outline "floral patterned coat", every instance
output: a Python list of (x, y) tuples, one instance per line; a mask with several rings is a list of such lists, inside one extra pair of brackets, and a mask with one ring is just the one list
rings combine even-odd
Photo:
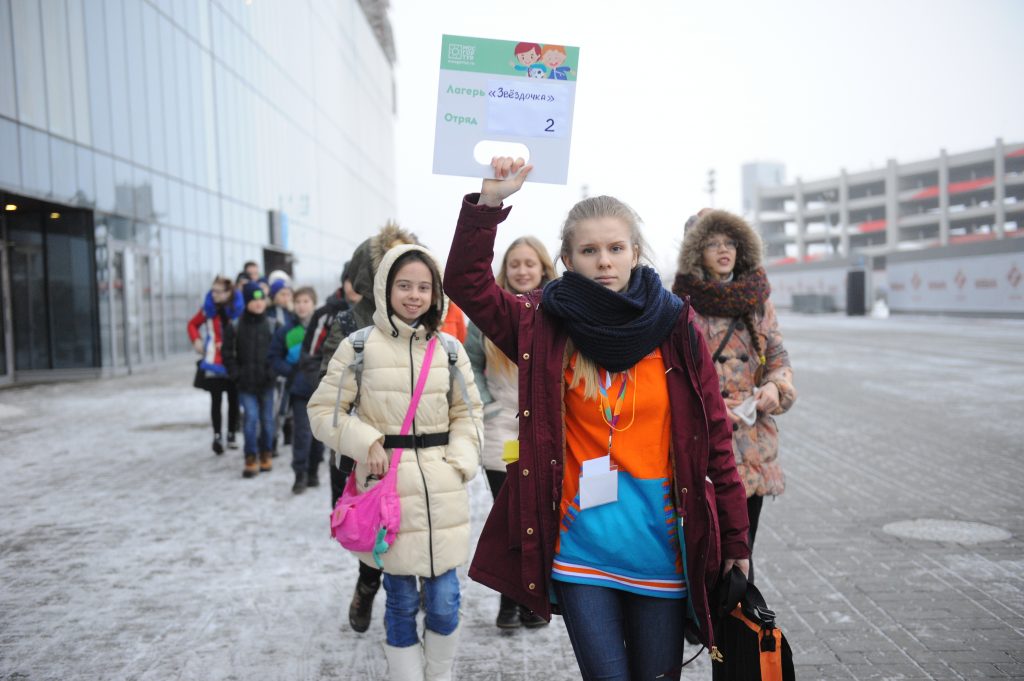
[[(771, 414), (759, 412), (753, 427), (741, 422), (734, 425), (733, 446), (737, 467), (748, 497), (755, 495), (764, 496), (782, 494), (786, 485), (779, 460), (778, 430), (773, 416), (786, 412), (795, 402), (797, 394), (793, 384), (793, 373), (778, 325), (774, 307), (769, 299), (765, 305), (764, 314), (755, 314), (754, 319), (765, 351), (766, 365), (762, 384), (772, 381), (778, 388), (781, 406)], [(716, 366), (723, 398), (742, 401), (753, 394), (754, 378), (758, 363), (749, 328), (740, 320), (730, 339), (721, 352)], [(712, 353), (720, 347), (732, 319), (725, 317), (705, 317), (697, 313), (696, 320)]]

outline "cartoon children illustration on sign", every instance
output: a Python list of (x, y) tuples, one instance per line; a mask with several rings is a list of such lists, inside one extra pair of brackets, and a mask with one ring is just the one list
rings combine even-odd
[(541, 56), (541, 47), (538, 43), (521, 42), (516, 45), (514, 50), (516, 61), (512, 63), (516, 71), (528, 72), (529, 67), (537, 62)]
[(548, 67), (541, 63), (536, 63), (529, 66), (527, 73), (528, 78), (541, 79), (545, 79), (549, 78), (548, 71)]
[(541, 61), (547, 68), (548, 72), (547, 79), (568, 80), (568, 72), (571, 71), (571, 67), (563, 65), (567, 57), (565, 47), (558, 45), (545, 45), (541, 51), (542, 56)]

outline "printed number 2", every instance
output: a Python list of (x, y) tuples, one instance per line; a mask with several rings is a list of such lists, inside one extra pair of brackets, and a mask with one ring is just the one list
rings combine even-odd
[(553, 127), (555, 122), (554, 120), (549, 118), (550, 119), (546, 119), (547, 124), (548, 124), (546, 128), (543, 130), (550, 132), (554, 131), (554, 127)]

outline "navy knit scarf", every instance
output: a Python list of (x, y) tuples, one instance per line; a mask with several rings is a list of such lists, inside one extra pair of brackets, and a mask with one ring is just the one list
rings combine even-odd
[(630, 368), (657, 347), (670, 332), (678, 318), (682, 307), (682, 301), (664, 288), (655, 270), (644, 265), (633, 270), (628, 287), (623, 293), (615, 292), (598, 283), (571, 271), (565, 273), (563, 277), (548, 283), (544, 289), (542, 303), (549, 313), (562, 319), (575, 346), (584, 355), (608, 371), (617, 372)]

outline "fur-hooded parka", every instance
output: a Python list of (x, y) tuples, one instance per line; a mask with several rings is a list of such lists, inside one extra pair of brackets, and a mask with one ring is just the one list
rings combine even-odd
[[(782, 494), (786, 485), (779, 460), (778, 431), (773, 415), (782, 414), (792, 406), (797, 396), (793, 383), (793, 373), (771, 300), (767, 298), (763, 307), (746, 318), (752, 320), (766, 360), (761, 386), (771, 381), (779, 389), (780, 407), (772, 413), (758, 412), (752, 426), (741, 421), (734, 426), (733, 446), (737, 467), (748, 497)], [(708, 314), (695, 307), (697, 325), (703, 332), (709, 348), (713, 354), (721, 345), (720, 361), (714, 363), (719, 375), (721, 393), (730, 409), (753, 395), (759, 360), (747, 324), (740, 318), (727, 343), (722, 346), (733, 318)], [(740, 217), (725, 211), (713, 210), (700, 217), (685, 233), (678, 261), (676, 293), (680, 293), (678, 283), (683, 274), (702, 279), (707, 276), (702, 264), (704, 246), (712, 234), (722, 234), (737, 242), (737, 252), (733, 275), (740, 277), (762, 266), (762, 242), (755, 230)]]
[(738, 243), (737, 257), (734, 271), (738, 276), (762, 266), (762, 241), (756, 231), (740, 216), (721, 210), (712, 210), (697, 219), (695, 223), (686, 230), (678, 260), (678, 273), (689, 274), (699, 278), (705, 276), (702, 261), (704, 244), (711, 233), (722, 233), (727, 235)]
[[(460, 345), (454, 370), (460, 372), (467, 386), (468, 404), (458, 386), (451, 390), (452, 378), (444, 346), (439, 343), (434, 353), (425, 388), (415, 414), (412, 432), (421, 435), (448, 432), (448, 445), (404, 449), (398, 467), (397, 487), (401, 505), (401, 528), (393, 545), (383, 556), (384, 572), (395, 575), (436, 576), (467, 562), (470, 542), (469, 501), (466, 484), (478, 471), (482, 441), (482, 406), (466, 352)], [(361, 493), (376, 483), (368, 479), (367, 455), (373, 442), (383, 443), (385, 435), (399, 435), (431, 335), (421, 322), (413, 327), (388, 310), (387, 278), (399, 257), (412, 250), (420, 251), (429, 259), (436, 281), (434, 302), (442, 315), (448, 303), (440, 288), (442, 269), (432, 254), (418, 245), (400, 245), (384, 253), (374, 280), (375, 309), (372, 330), (365, 343), (358, 406), (353, 410), (356, 394), (355, 374), (348, 370), (356, 355), (351, 339), (346, 338), (331, 359), (326, 374), (309, 400), (307, 409), (314, 436), (343, 455), (356, 460), (352, 474)], [(371, 554), (356, 554), (366, 564), (373, 565)]]

